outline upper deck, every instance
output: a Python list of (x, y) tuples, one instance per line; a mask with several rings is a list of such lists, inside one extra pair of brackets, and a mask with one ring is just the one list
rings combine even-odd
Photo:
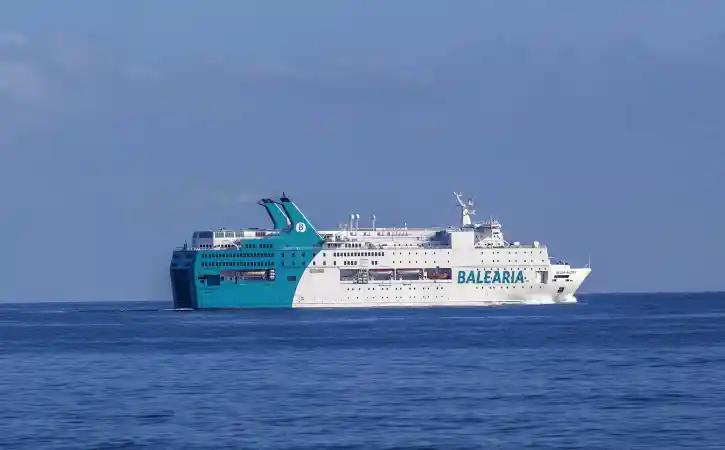
[(194, 231), (191, 245), (192, 249), (224, 249), (239, 248), (239, 244), (242, 240), (257, 239), (262, 239), (270, 237), (279, 236), (280, 232), (276, 230), (253, 229), (239, 230), (231, 230), (224, 228), (214, 230)]
[[(272, 247), (286, 248), (290, 246), (285, 237), (295, 235), (301, 228), (305, 232), (309, 227), (317, 238), (309, 242), (313, 247), (323, 249), (359, 248), (374, 249), (394, 249), (399, 248), (418, 249), (452, 248), (454, 240), (459, 240), (474, 248), (541, 248), (539, 242), (535, 241), (529, 244), (507, 241), (504, 237), (500, 222), (493, 220), (473, 224), (470, 218), (476, 212), (470, 209), (474, 202), (470, 199), (467, 205), (460, 200), (460, 194), (456, 194), (461, 208), (461, 225), (457, 227), (444, 227), (410, 228), (406, 225), (402, 227), (376, 227), (376, 217), (372, 215), (372, 227), (359, 227), (360, 214), (351, 214), (349, 223), (339, 225), (337, 229), (316, 231), (306, 219), (302, 222), (292, 218), (288, 210), (291, 203), (286, 197), (278, 200), (264, 199), (257, 202), (266, 209), (273, 223), (273, 229), (251, 228), (235, 230), (225, 228), (197, 231), (193, 233), (190, 250), (217, 250), (249, 248), (254, 245), (255, 240), (268, 240), (281, 243)], [(303, 215), (295, 206), (292, 215)], [(471, 235), (471, 238), (459, 238), (458, 235)], [(293, 241), (292, 246), (299, 247), (299, 243)]]

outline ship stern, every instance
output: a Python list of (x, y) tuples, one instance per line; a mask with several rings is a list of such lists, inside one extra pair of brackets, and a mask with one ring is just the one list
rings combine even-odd
[(176, 250), (173, 254), (170, 264), (169, 271), (173, 300), (174, 309), (196, 309), (197, 303), (195, 281), (195, 262), (196, 252), (185, 250)]

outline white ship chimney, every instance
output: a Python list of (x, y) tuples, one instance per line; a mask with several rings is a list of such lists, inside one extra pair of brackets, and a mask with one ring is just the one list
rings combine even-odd
[(376, 216), (374, 213), (372, 216), (372, 229), (375, 230), (376, 230)]

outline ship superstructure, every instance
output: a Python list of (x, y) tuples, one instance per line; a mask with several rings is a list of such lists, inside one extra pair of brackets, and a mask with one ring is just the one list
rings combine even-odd
[(359, 226), (360, 214), (351, 214), (349, 222), (333, 230), (317, 230), (286, 194), (277, 199), (264, 198), (257, 203), (265, 208), (272, 222), (272, 229), (222, 229), (193, 232), (191, 243), (173, 252), (170, 271), (175, 309), (220, 309), (294, 307), (372, 307), (483, 306), (518, 303), (523, 304), (576, 303), (575, 293), (591, 271), (590, 267), (574, 268), (564, 261), (551, 261), (546, 247), (535, 241), (530, 244), (506, 241), (499, 221), (472, 222), (474, 200), (463, 201), (461, 194), (454, 192), (461, 212), (459, 226), (437, 228), (377, 227), (375, 215), (369, 228)]

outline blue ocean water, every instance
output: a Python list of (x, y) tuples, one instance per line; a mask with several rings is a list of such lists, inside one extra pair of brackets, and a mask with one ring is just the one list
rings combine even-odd
[(166, 311), (170, 303), (60, 303), (0, 305), (0, 447), (18, 449), (212, 449), (394, 449), (540, 448), (625, 449), (725, 448), (725, 294), (582, 295), (580, 304), (469, 309), (315, 310), (184, 312)]

